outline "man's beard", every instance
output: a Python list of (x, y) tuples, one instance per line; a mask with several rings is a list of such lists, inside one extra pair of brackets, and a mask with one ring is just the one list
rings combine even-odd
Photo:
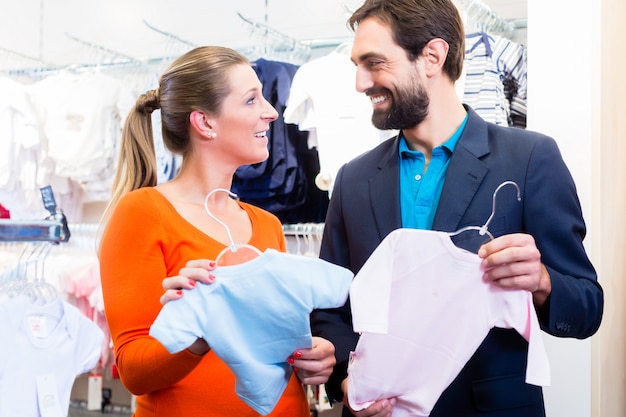
[[(388, 111), (378, 110), (374, 109), (372, 116), (372, 122), (376, 128), (383, 130), (396, 129), (400, 130), (415, 127), (425, 120), (428, 114), (429, 98), (425, 89), (420, 83), (416, 81), (411, 84), (414, 88), (410, 90), (407, 88), (396, 88), (396, 95), (392, 95), (390, 91), (385, 89), (384, 93), (392, 97), (393, 102)], [(368, 94), (372, 94), (373, 90)]]

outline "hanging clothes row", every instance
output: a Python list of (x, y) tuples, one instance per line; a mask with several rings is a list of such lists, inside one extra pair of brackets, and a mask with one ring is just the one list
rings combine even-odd
[(7, 140), (2, 140), (0, 156), (0, 201), (10, 212), (14, 219), (40, 218), (43, 213), (37, 197), (39, 188), (47, 184), (52, 184), (60, 204), (65, 210), (66, 216), (74, 221), (80, 220), (82, 204), (91, 201), (108, 201), (122, 123), (134, 101), (130, 87), (121, 80), (102, 73), (91, 72), (77, 73), (67, 71), (52, 75), (32, 84), (23, 84), (8, 78), (0, 78), (0, 84), (5, 92), (0, 100), (0, 132)]
[(299, 223), (295, 224), (289, 224), (283, 225), (283, 231), (286, 239), (288, 252), (298, 255), (313, 257), (318, 257), (323, 234), (324, 224), (322, 223)]
[[(308, 133), (307, 140), (308, 146), (318, 150), (320, 169), (315, 178), (316, 187), (331, 194), (336, 173), (343, 164), (376, 146), (381, 142), (397, 134), (395, 130), (383, 131), (375, 128), (371, 121), (372, 110), (370, 99), (355, 90), (356, 68), (350, 59), (351, 43), (345, 42), (329, 53), (301, 65), (294, 76), (283, 116), (286, 123), (296, 124), (299, 130)], [(486, 120), (497, 124), (524, 128), (526, 124), (526, 48), (502, 36), (481, 32), (468, 34), (466, 38), (466, 55), (462, 76), (456, 85), (460, 99), (471, 107)]]
[(300, 67), (284, 62), (259, 59), (253, 62), (253, 67), (263, 85), (263, 95), (278, 112), (278, 117), (271, 125), (267, 134), (268, 140), (269, 158), (265, 161), (257, 164), (240, 167), (235, 173), (232, 189), (242, 200), (268, 210), (274, 214), (284, 223), (311, 222), (323, 222), (328, 204), (328, 194), (314, 185), (315, 177), (319, 171), (319, 159), (317, 150), (308, 147), (305, 134), (297, 129), (296, 125), (287, 123), (283, 116), (292, 86), (292, 79)]
[[(37, 189), (44, 184), (53, 184), (60, 202), (66, 209), (66, 214), (73, 224), (83, 222), (85, 204), (103, 203), (109, 200), (111, 183), (114, 176), (122, 126), (139, 93), (154, 88), (157, 78), (156, 73), (146, 84), (138, 85), (143, 78), (137, 78), (134, 82), (97, 71), (60, 71), (31, 84), (24, 84), (9, 78), (0, 78), (0, 85), (7, 94), (0, 98), (0, 132), (10, 140), (1, 142), (0, 163), (0, 202), (16, 218), (38, 218), (43, 214), (37, 200)], [(249, 201), (274, 213), (285, 223), (323, 222), (328, 202), (328, 194), (314, 186), (315, 175), (319, 172), (318, 150), (307, 147), (306, 140), (294, 125), (285, 123), (281, 116), (272, 126), (269, 135), (270, 158), (261, 164), (240, 168), (235, 176), (234, 189), (244, 201)], [(282, 116), (290, 90), (291, 80), (298, 66), (282, 62), (259, 59), (253, 63), (264, 85), (264, 94)], [(159, 112), (155, 112), (152, 119), (157, 161), (157, 181), (161, 183), (173, 178), (180, 167), (181, 157), (173, 155), (164, 147), (161, 135)]]
[(518, 29), (524, 29), (526, 24), (519, 20), (505, 19), (499, 16), (481, 0), (454, 0), (463, 21), (465, 32), (465, 60), (461, 77), (456, 83), (457, 93), (462, 102), (469, 105), (485, 120), (499, 125), (526, 128), (527, 74), (527, 63), (526, 48), (523, 44), (516, 41)]
[(319, 155), (320, 169), (316, 176), (315, 184), (320, 189), (331, 192), (336, 173), (343, 163), (372, 148), (383, 140), (395, 135), (396, 131), (382, 131), (375, 128), (371, 122), (372, 107), (370, 101), (364, 94), (357, 92), (355, 88), (356, 68), (350, 59), (351, 43), (347, 42), (340, 45), (331, 52), (302, 65), (295, 74), (284, 116), (286, 122), (297, 125), (299, 130), (307, 133), (308, 146), (317, 150)]
[[(77, 376), (94, 369), (101, 357), (104, 333), (94, 322), (86, 317), (73, 305), (63, 299), (55, 286), (46, 279), (46, 260), (49, 252), (59, 243), (68, 241), (60, 232), (67, 226), (66, 219), (56, 217), (44, 220), (50, 222), (49, 228), (40, 221), (27, 222), (2, 219), (0, 225), (3, 231), (0, 246), (17, 242), (24, 247), (15, 268), (9, 272), (2, 272), (5, 278), (0, 286), (0, 334), (12, 336), (4, 338), (0, 348), (0, 416), (22, 415), (46, 417), (67, 415), (72, 387)], [(52, 213), (61, 213), (54, 209)]]
[(526, 128), (527, 74), (527, 63), (526, 48), (502, 36), (489, 34), (485, 32), (467, 33), (465, 40), (466, 48), (464, 65), (461, 78), (456, 83), (457, 93), (463, 102), (469, 105), (486, 121), (501, 125), (522, 128)]
[[(11, 139), (0, 144), (0, 202), (17, 218), (37, 218), (40, 214), (36, 196), (41, 184), (52, 183), (72, 223), (83, 222), (85, 204), (105, 204), (108, 200), (117, 157), (122, 125), (138, 94), (155, 87), (158, 75), (155, 71), (147, 82), (143, 74), (132, 80), (94, 71), (60, 71), (29, 85), (0, 77), (0, 85), (7, 94), (0, 98), (0, 134)], [(270, 156), (265, 162), (239, 168), (234, 177), (233, 190), (242, 199), (274, 213), (284, 223), (323, 223), (336, 172), (341, 165), (396, 134), (394, 130), (380, 131), (371, 124), (371, 104), (366, 96), (354, 89), (355, 68), (350, 59), (351, 42), (344, 42), (329, 53), (299, 65), (259, 58), (252, 63), (264, 86), (263, 93), (280, 114), (268, 133)], [(467, 34), (466, 55), (463, 76), (457, 83), (460, 97), (487, 121), (509, 126), (526, 127), (526, 48), (504, 37), (483, 32)], [(153, 128), (157, 161), (157, 181), (161, 183), (173, 178), (180, 167), (181, 158), (168, 152), (161, 141), (159, 111), (153, 114)]]

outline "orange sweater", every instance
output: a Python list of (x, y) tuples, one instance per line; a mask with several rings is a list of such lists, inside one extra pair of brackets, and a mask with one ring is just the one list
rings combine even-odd
[[(100, 252), (100, 267), (106, 317), (112, 337), (116, 361), (122, 382), (128, 390), (138, 396), (135, 417), (177, 417), (184, 416), (203, 417), (253, 417), (260, 416), (235, 395), (235, 379), (229, 368), (210, 350), (205, 356), (197, 356), (186, 350), (172, 356), (157, 340), (149, 336), (149, 329), (161, 308), (159, 299), (163, 292), (162, 279), (176, 274), (190, 260), (203, 258), (214, 259), (225, 246), (201, 232), (182, 218), (165, 198), (153, 188), (142, 188), (126, 195), (119, 203), (103, 234)], [(245, 203), (239, 203), (246, 210), (252, 222), (253, 234), (249, 243), (262, 251), (269, 248), (285, 251), (285, 241), (280, 221), (270, 213)], [(303, 387), (294, 373), (280, 401), (270, 416), (295, 417), (308, 417), (310, 413)]]

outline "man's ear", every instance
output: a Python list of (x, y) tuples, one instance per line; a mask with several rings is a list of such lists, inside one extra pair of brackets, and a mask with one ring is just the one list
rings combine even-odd
[(427, 76), (431, 76), (441, 71), (448, 55), (449, 46), (447, 42), (440, 38), (434, 38), (426, 44), (423, 50), (423, 56), (425, 59), (425, 70)]

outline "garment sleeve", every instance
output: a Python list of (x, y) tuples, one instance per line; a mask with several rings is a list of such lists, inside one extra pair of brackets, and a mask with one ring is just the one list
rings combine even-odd
[(499, 312), (499, 319), (492, 325), (502, 328), (514, 328), (528, 343), (528, 347), (525, 383), (541, 386), (549, 386), (551, 382), (550, 365), (543, 340), (541, 330), (530, 292), (522, 290), (516, 291), (509, 291), (499, 288), (491, 289), (501, 293), (502, 297), (492, 297), (491, 301), (497, 303), (491, 306), (491, 310)]
[(75, 358), (78, 362), (77, 366), (78, 374), (91, 371), (97, 364), (102, 352), (102, 344), (104, 340), (104, 334), (97, 324), (83, 315), (76, 309), (73, 314), (77, 317), (78, 323), (78, 332), (76, 353), (79, 356)]
[(535, 240), (551, 279), (552, 290), (546, 307), (539, 310), (539, 319), (543, 329), (554, 336), (563, 337), (585, 338), (594, 334), (600, 326), (603, 312), (603, 291), (598, 282), (596, 272), (585, 251), (583, 240), (586, 234), (586, 228), (573, 179), (562, 158), (554, 140), (549, 139), (538, 141), (532, 153), (528, 167), (528, 178), (522, 199), (525, 203), (524, 218), (525, 231), (531, 234)]
[(106, 318), (110, 329), (115, 355), (115, 359), (122, 381), (127, 389), (134, 394), (138, 395), (157, 390), (170, 386), (184, 377), (198, 364), (202, 357), (193, 354), (186, 350), (172, 356), (161, 343), (149, 336), (149, 329), (161, 308), (160, 300), (163, 290), (161, 282), (167, 275), (161, 247), (163, 243), (160, 237), (160, 221), (158, 210), (146, 199), (122, 198), (108, 223), (102, 238), (99, 257)]
[(310, 130), (315, 129), (316, 125), (315, 120), (315, 114), (312, 99), (306, 86), (306, 82), (307, 64), (303, 64), (295, 73), (291, 83), (289, 94), (283, 114), (285, 123), (296, 124), (301, 131)]
[(312, 296), (310, 304), (313, 308), (335, 308), (344, 305), (348, 297), (350, 286), (352, 282), (353, 276), (352, 272), (348, 269), (317, 258), (301, 258), (304, 262), (301, 266), (305, 268)]
[(391, 233), (385, 238), (371, 255), (356, 275), (350, 290), (351, 307), (354, 331), (361, 333), (366, 332), (386, 334), (388, 330), (388, 320), (389, 304), (394, 264), (392, 255), (394, 251), (395, 234)]
[(202, 319), (207, 317), (206, 311), (202, 312), (203, 307), (207, 303), (202, 299), (200, 287), (196, 287), (185, 294), (185, 301), (178, 300), (165, 304), (150, 328), (149, 334), (163, 344), (170, 353), (177, 353), (182, 351), (190, 346), (195, 342), (197, 338), (206, 338), (202, 330), (206, 323), (202, 323)]

